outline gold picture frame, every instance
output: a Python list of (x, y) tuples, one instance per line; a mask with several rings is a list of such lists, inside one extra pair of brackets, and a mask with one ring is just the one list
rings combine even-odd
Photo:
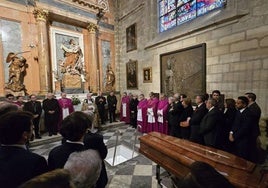
[(137, 75), (138, 69), (137, 60), (132, 60), (130, 59), (126, 64), (126, 73), (127, 73), (126, 75), (127, 89), (138, 89), (138, 82), (137, 77), (138, 79)]
[(143, 68), (143, 83), (152, 83), (152, 67), (145, 67), (147, 68)]

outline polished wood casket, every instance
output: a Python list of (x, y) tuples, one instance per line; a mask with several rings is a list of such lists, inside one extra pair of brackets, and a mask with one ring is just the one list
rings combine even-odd
[(223, 175), (236, 187), (268, 187), (267, 174), (262, 173), (261, 167), (253, 163), (231, 154), (214, 148), (208, 147), (201, 145), (185, 140), (155, 132), (152, 132), (148, 134), (140, 137), (140, 147), (139, 152), (158, 164), (172, 174), (179, 178), (186, 176), (190, 171), (190, 166), (193, 162), (198, 161), (206, 162), (212, 166)]

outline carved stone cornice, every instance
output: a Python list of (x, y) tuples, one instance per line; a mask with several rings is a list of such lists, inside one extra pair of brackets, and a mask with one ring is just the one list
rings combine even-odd
[(48, 10), (46, 10), (37, 8), (35, 9), (34, 9), (33, 13), (35, 18), (36, 18), (37, 21), (42, 21), (46, 22), (48, 18), (48, 14), (49, 14)]
[(99, 6), (99, 5), (87, 2), (83, 0), (72, 0), (72, 2), (76, 3), (83, 6), (88, 7), (92, 9), (98, 10), (100, 12), (104, 11), (104, 7)]
[(93, 23), (89, 23), (87, 27), (87, 30), (91, 33), (96, 33), (96, 32), (98, 28), (98, 26), (97, 25)]

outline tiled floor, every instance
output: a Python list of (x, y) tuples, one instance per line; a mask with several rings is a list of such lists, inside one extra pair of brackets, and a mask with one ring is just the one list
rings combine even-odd
[[(104, 140), (106, 144), (108, 149), (114, 147), (116, 143), (116, 138), (118, 134), (118, 145), (122, 145), (125, 146), (133, 151), (133, 146), (136, 136), (136, 143), (134, 149), (139, 155), (125, 162), (115, 166), (111, 166), (106, 161), (106, 167), (109, 178), (107, 188), (156, 188), (161, 187), (157, 182), (155, 177), (156, 173), (156, 164), (147, 158), (142, 155), (138, 153), (139, 143), (139, 139), (138, 139), (141, 135), (140, 133), (136, 133), (134, 128), (132, 128), (127, 125), (122, 124), (117, 126), (111, 127), (99, 133), (104, 136)], [(32, 147), (31, 148), (32, 151), (41, 155), (47, 158), (49, 151), (54, 147), (60, 144), (60, 141), (55, 142), (43, 145)], [(166, 172), (162, 168), (163, 183), (162, 187), (171, 187), (170, 183), (171, 184)]]
[[(139, 143), (139, 139), (138, 139), (141, 135), (141, 133), (137, 133), (134, 128), (132, 128), (127, 125), (119, 122), (115, 124), (110, 124), (106, 125), (105, 130), (100, 132), (104, 137), (104, 140), (106, 144), (108, 149), (114, 147), (116, 144), (116, 140), (117, 134), (119, 139), (117, 144), (125, 146), (131, 150), (133, 149), (133, 145), (136, 137), (136, 141), (134, 149), (139, 155), (125, 162), (115, 166), (111, 166), (106, 161), (106, 167), (109, 178), (107, 188), (157, 188), (161, 187), (157, 182), (155, 177), (156, 173), (156, 164), (149, 159), (142, 155), (138, 153)], [(54, 147), (60, 144), (60, 141), (33, 147), (30, 147), (32, 151), (41, 155), (47, 158), (49, 151)], [(166, 187), (171, 188), (171, 182), (167, 172), (163, 169), (161, 169), (162, 187)], [(265, 148), (267, 144), (267, 138), (262, 130), (263, 136), (262, 142), (265, 143)], [(268, 157), (265, 164), (261, 165), (266, 169), (268, 169)], [(51, 137), (57, 140), (61, 140), (59, 135)], [(45, 142), (48, 136), (43, 136), (41, 141)]]

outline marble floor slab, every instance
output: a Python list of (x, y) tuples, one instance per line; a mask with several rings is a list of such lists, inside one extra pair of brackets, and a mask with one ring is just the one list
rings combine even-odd
[[(119, 140), (118, 141), (118, 145), (122, 145), (127, 148), (128, 151), (132, 152), (133, 144), (135, 144), (135, 153), (134, 157), (131, 157), (126, 161), (115, 166), (111, 165), (105, 161), (108, 177), (109, 178), (107, 188), (150, 188), (171, 187), (169, 178), (165, 178), (164, 182), (166, 185), (159, 186), (155, 177), (156, 173), (156, 164), (141, 154), (137, 153), (140, 146), (138, 138), (143, 134), (135, 132), (135, 129), (123, 123), (121, 126), (112, 127), (112, 126), (107, 129), (104, 129), (104, 131), (98, 132), (104, 136), (104, 140), (106, 144), (108, 149), (114, 147), (116, 142), (116, 131), (120, 132)], [(61, 141), (55, 141), (57, 142), (48, 143), (30, 148), (33, 152), (39, 154), (43, 156), (47, 159), (50, 150), (56, 146), (61, 144)]]

